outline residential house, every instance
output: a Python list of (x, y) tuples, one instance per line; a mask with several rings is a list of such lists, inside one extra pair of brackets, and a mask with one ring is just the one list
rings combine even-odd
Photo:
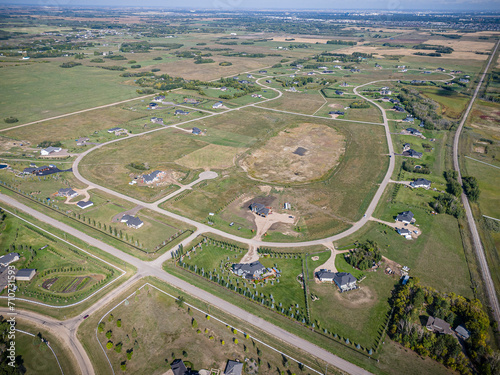
[(337, 110), (338, 111), (330, 111), (329, 114), (332, 115), (344, 115), (345, 113), (345, 112)]
[(325, 70), (321, 73), (325, 74), (329, 74), (333, 73), (333, 70)]
[(286, 91), (293, 92), (297, 92), (299, 91), (295, 88), (297, 87), (292, 87)]
[(269, 80), (264, 81), (269, 84), (272, 83), (272, 82), (273, 81)]
[(285, 202), (284, 205), (284, 209), (287, 210), (291, 210), (291, 204), (289, 202)]
[(339, 90), (336, 90), (335, 93), (336, 95), (340, 95), (340, 96), (344, 95), (344, 92)]
[(131, 216), (131, 215), (126, 214), (121, 217), (120, 222), (125, 223), (126, 223), (127, 226), (131, 228), (138, 229), (143, 226), (144, 222), (138, 217)]
[(213, 110), (214, 109), (222, 108), (223, 104), (220, 100), (219, 102), (214, 103), (212, 106)]
[(142, 177), (142, 182), (147, 184), (151, 184), (157, 181), (161, 178), (165, 176), (166, 174), (164, 171), (156, 170), (148, 174), (144, 174)]
[(447, 71), (443, 68), (439, 67), (435, 70), (442, 72), (443, 72)]
[(0, 291), (3, 291), (1, 290), (6, 289), (9, 283), (9, 268), (5, 266), (1, 266), (0, 264)]
[(415, 222), (414, 215), (411, 211), (406, 211), (397, 215), (396, 220), (397, 221), (404, 222), (402, 223), (409, 224)]
[(392, 93), (393, 92), (389, 89), (382, 89), (380, 92), (381, 95), (391, 95)]
[(152, 123), (163, 124), (163, 118), (152, 117), (150, 120)]
[(405, 228), (396, 228), (397, 233), (406, 238), (408, 240), (412, 240), (411, 231)]
[(405, 112), (405, 109), (403, 107), (395, 105), (392, 109), (393, 109), (398, 112)]
[(402, 276), (402, 282), (401, 280), (402, 285), (406, 285), (410, 278), (410, 276), (408, 275)]
[(248, 84), (251, 83), (247, 80), (239, 80), (238, 82), (242, 84)]
[(258, 203), (252, 203), (249, 207), (250, 210), (258, 215), (263, 217), (267, 217), (269, 214), (270, 213), (270, 209), (262, 204)]
[(247, 264), (232, 264), (232, 272), (238, 276), (243, 277), (250, 280), (257, 279), (265, 272), (266, 268), (258, 261)]
[(180, 109), (176, 109), (178, 110), (175, 110), (174, 114), (177, 115), (187, 115), (190, 113), (188, 112)]
[(356, 281), (357, 281), (355, 277), (349, 273), (343, 272), (337, 272), (333, 280), (338, 287), (341, 292), (349, 291), (350, 290), (355, 289), (357, 288)]
[(78, 194), (78, 193), (72, 189), (70, 188), (62, 188), (58, 191), (57, 195), (61, 197), (66, 197), (73, 198), (79, 195)]
[(339, 85), (342, 87), (348, 87), (349, 85), (345, 82), (343, 82)]
[(158, 104), (154, 102), (152, 102), (148, 104), (148, 107), (151, 109), (156, 109), (158, 108)]
[(259, 73), (264, 74), (268, 73), (267, 72), (267, 70), (260, 70)]
[(18, 281), (31, 281), (31, 279), (35, 276), (36, 272), (36, 269), (22, 269), (18, 270), (15, 276), (15, 280)]
[(191, 372), (187, 368), (184, 363), (181, 359), (175, 359), (171, 364), (171, 369), (174, 375), (190, 375)]
[(406, 131), (412, 135), (417, 136), (421, 136), (422, 134), (421, 132), (414, 128), (410, 128), (412, 127), (406, 129)]
[(469, 79), (464, 78), (460, 78), (459, 81), (461, 83), (465, 83), (463, 84), (469, 83)]
[(201, 134), (201, 129), (197, 128), (198, 127), (193, 127), (192, 130), (192, 134), (199, 135)]
[(423, 153), (418, 152), (412, 149), (410, 149), (403, 152), (402, 155), (408, 157), (420, 159), (423, 155)]
[(390, 100), (389, 98), (389, 102), (393, 103), (394, 104), (398, 104), (400, 103), (398, 99), (391, 98)]
[(470, 337), (470, 333), (464, 326), (460, 325), (459, 326), (455, 328), (455, 333), (456, 333), (458, 337), (463, 338), (461, 339), (466, 340)]
[(62, 150), (62, 148), (60, 147), (52, 147), (52, 146), (41, 150), (40, 153), (41, 156), (47, 156), (51, 154), (61, 152)]
[(20, 257), (18, 253), (12, 252), (10, 253), (9, 253), (0, 257), (0, 265), (5, 267), (14, 262), (15, 262), (20, 259)]
[(111, 134), (114, 133), (116, 135), (117, 135), (123, 131), (124, 131), (124, 129), (119, 127), (114, 127), (107, 130), (107, 132)]
[(247, 78), (251, 79), (254, 78), (252, 74), (247, 74)]
[(414, 188), (422, 188), (429, 189), (431, 186), (431, 181), (421, 178), (419, 178), (409, 184), (411, 185), (410, 186)]
[(191, 104), (197, 104), (200, 102), (197, 99), (193, 98), (185, 98), (183, 99), (184, 103)]
[(77, 201), (77, 206), (82, 209), (85, 209), (89, 207), (93, 206), (93, 202), (91, 201), (79, 201), (78, 203)]
[(229, 360), (228, 361), (224, 371), (224, 375), (241, 375), (242, 373), (243, 367), (243, 363), (237, 361)]
[(429, 316), (426, 326), (426, 328), (430, 331), (437, 333), (448, 334), (452, 334), (452, 331), (450, 327), (450, 324), (439, 318), (436, 318), (432, 316)]
[(75, 140), (76, 141), (76, 145), (79, 146), (83, 146), (87, 144), (87, 141), (88, 143), (90, 139), (87, 137), (82, 137)]
[(224, 86), (219, 89), (224, 92), (227, 91), (227, 87)]
[(339, 65), (335, 65), (334, 68), (338, 69), (342, 69), (342, 66)]
[(335, 277), (335, 273), (330, 270), (324, 269), (322, 269), (316, 273), (316, 277), (318, 278), (320, 282), (333, 282), (333, 281)]
[(404, 143), (403, 146), (403, 151), (406, 151), (410, 149), (411, 147), (412, 146), (408, 143)]
[(405, 122), (414, 122), (415, 118), (411, 116), (407, 116), (406, 118), (401, 121)]
[(42, 166), (40, 167), (34, 167), (24, 168), (23, 172), (21, 173), (26, 174), (42, 175), (54, 168), (47, 166)]
[(161, 101), (165, 100), (165, 96), (163, 95), (158, 95), (160, 96), (155, 96), (153, 100), (155, 102), (163, 102)]

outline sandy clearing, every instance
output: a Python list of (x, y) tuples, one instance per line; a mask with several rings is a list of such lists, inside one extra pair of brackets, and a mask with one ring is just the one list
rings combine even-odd
[(257, 251), (257, 247), (250, 245), (249, 248), (248, 252), (244, 255), (240, 261), (240, 263), (251, 263), (256, 261), (259, 260), (259, 255)]
[(292, 217), (288, 214), (283, 214), (272, 212), (267, 217), (263, 217), (255, 214), (253, 215), (255, 216), (254, 221), (257, 227), (256, 235), (253, 239), (257, 240), (261, 240), (262, 236), (267, 232), (272, 225), (276, 223), (293, 224), (295, 223), (296, 218)]

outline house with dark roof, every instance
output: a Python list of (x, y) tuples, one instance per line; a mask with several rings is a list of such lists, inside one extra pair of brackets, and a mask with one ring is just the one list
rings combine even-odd
[(422, 134), (421, 132), (414, 128), (410, 127), (411, 128), (407, 128), (406, 131), (412, 135), (417, 136), (421, 136)]
[(177, 115), (187, 115), (190, 113), (188, 112), (180, 109), (176, 109), (178, 110), (175, 110), (174, 114)]
[(431, 186), (431, 181), (426, 179), (420, 178), (419, 178), (415, 180), (411, 182), (410, 181), (410, 186), (414, 188), (422, 188), (429, 189)]
[(396, 228), (397, 233), (406, 238), (408, 240), (412, 240), (411, 231), (405, 228)]
[(190, 372), (187, 368), (184, 363), (181, 359), (175, 359), (171, 364), (171, 369), (174, 375), (188, 375), (191, 373)]
[(153, 117), (149, 120), (153, 123), (163, 124), (163, 118), (162, 118)]
[(343, 272), (337, 272), (333, 280), (338, 287), (341, 292), (352, 290), (357, 288), (356, 281), (357, 281), (355, 277), (349, 273)]
[(406, 118), (401, 121), (405, 122), (414, 122), (415, 118), (411, 116), (407, 116)]
[(157, 95), (159, 96), (155, 96), (153, 100), (155, 102), (162, 102), (165, 98), (165, 96), (163, 95)]
[(412, 149), (410, 149), (403, 152), (402, 155), (407, 157), (416, 158), (420, 159), (423, 155), (423, 153), (418, 152)]
[(143, 226), (144, 222), (138, 217), (131, 216), (131, 215), (126, 214), (121, 217), (120, 222), (125, 223), (126, 223), (127, 226), (131, 228), (138, 229)]
[(344, 95), (344, 92), (339, 90), (337, 90), (336, 89), (335, 94), (340, 96)]
[(0, 291), (3, 291), (1, 290), (6, 289), (9, 283), (9, 268), (5, 266), (1, 266), (0, 264)]
[(250, 210), (260, 216), (267, 217), (267, 216), (270, 212), (270, 209), (263, 205), (264, 204), (256, 203), (252, 203), (249, 207)]
[(228, 361), (224, 371), (224, 375), (241, 375), (242, 373), (243, 367), (243, 363), (237, 361), (229, 360)]
[(403, 107), (395, 105), (394, 107), (393, 105), (393, 109), (398, 112), (405, 112), (405, 109)]
[(344, 115), (345, 113), (346, 112), (342, 111), (336, 110), (338, 111), (330, 111), (329, 114), (332, 115)]
[(22, 269), (18, 270), (15, 276), (15, 280), (18, 281), (31, 281), (33, 277), (34, 277), (36, 273), (36, 269)]
[(125, 129), (123, 129), (119, 127), (114, 127), (107, 130), (108, 133), (115, 133), (123, 131)]
[(408, 143), (404, 143), (403, 146), (403, 151), (406, 151), (410, 149), (411, 147), (412, 146)]
[(198, 127), (193, 127), (192, 130), (192, 134), (199, 135), (201, 134), (201, 129), (197, 128)]
[(57, 196), (64, 197), (74, 198), (74, 197), (78, 196), (78, 193), (72, 189), (70, 188), (62, 188), (58, 190)]
[(396, 220), (397, 221), (404, 222), (402, 223), (409, 224), (415, 222), (414, 215), (411, 211), (406, 211), (397, 215)]
[(389, 99), (389, 103), (390, 102), (394, 104), (396, 104), (400, 103), (398, 99)]
[(18, 253), (12, 252), (10, 253), (9, 253), (0, 257), (0, 265), (3, 266), (7, 266), (12, 263), (20, 259), (20, 255)]
[(93, 202), (91, 201), (79, 201), (78, 203), (77, 201), (77, 206), (82, 209), (85, 209), (89, 207), (93, 206)]
[(158, 104), (154, 102), (150, 102), (152, 103), (149, 103), (148, 107), (151, 109), (156, 109), (158, 108)]
[(450, 327), (450, 324), (439, 318), (436, 318), (432, 316), (429, 316), (426, 326), (426, 328), (430, 331), (437, 333), (447, 334), (451, 334), (453, 333)]
[(165, 176), (167, 174), (163, 171), (157, 170), (154, 171), (148, 174), (144, 174), (142, 177), (142, 181), (147, 184), (151, 184), (159, 180), (160, 178)]
[(333, 282), (333, 281), (335, 277), (335, 273), (330, 270), (324, 269), (322, 269), (316, 273), (316, 277), (318, 278), (320, 282)]
[(466, 340), (470, 337), (470, 333), (464, 326), (460, 325), (455, 328), (455, 333), (456, 333), (458, 337), (463, 338), (461, 339)]
[(250, 263), (238, 264), (232, 264), (232, 272), (238, 276), (243, 277), (250, 280), (257, 279), (265, 272), (266, 268), (258, 261)]

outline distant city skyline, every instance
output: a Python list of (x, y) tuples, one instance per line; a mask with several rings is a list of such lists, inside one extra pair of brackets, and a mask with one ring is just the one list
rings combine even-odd
[(482, 0), (423, 0), (419, 1), (399, 0), (386, 0), (382, 1), (372, 0), (358, 0), (354, 2), (323, 0), (312, 0), (305, 2), (301, 0), (208, 0), (186, 0), (181, 3), (167, 0), (145, 0), (141, 1), (133, 0), (23, 0), (17, 3), (10, 0), (0, 0), (0, 5), (27, 5), (57, 7), (98, 6), (129, 7), (152, 7), (198, 9), (245, 10), (328, 10), (332, 11), (341, 10), (363, 10), (396, 11), (490, 11), (495, 12), (500, 11), (500, 1)]

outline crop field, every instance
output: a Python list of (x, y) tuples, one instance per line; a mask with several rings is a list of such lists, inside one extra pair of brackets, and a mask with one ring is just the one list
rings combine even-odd
[(14, 217), (7, 214), (6, 219), (0, 223), (2, 234), (0, 241), (0, 247), (1, 255), (11, 252), (18, 252), (21, 258), (13, 264), (17, 269), (26, 268), (36, 269), (37, 273), (31, 281), (18, 281), (18, 293), (23, 295), (23, 297), (53, 304), (65, 304), (70, 301), (75, 302), (85, 297), (109, 281), (112, 277), (118, 275), (116, 270), (85, 254), (81, 253), (74, 248), (60, 242), (51, 236), (29, 225)]

